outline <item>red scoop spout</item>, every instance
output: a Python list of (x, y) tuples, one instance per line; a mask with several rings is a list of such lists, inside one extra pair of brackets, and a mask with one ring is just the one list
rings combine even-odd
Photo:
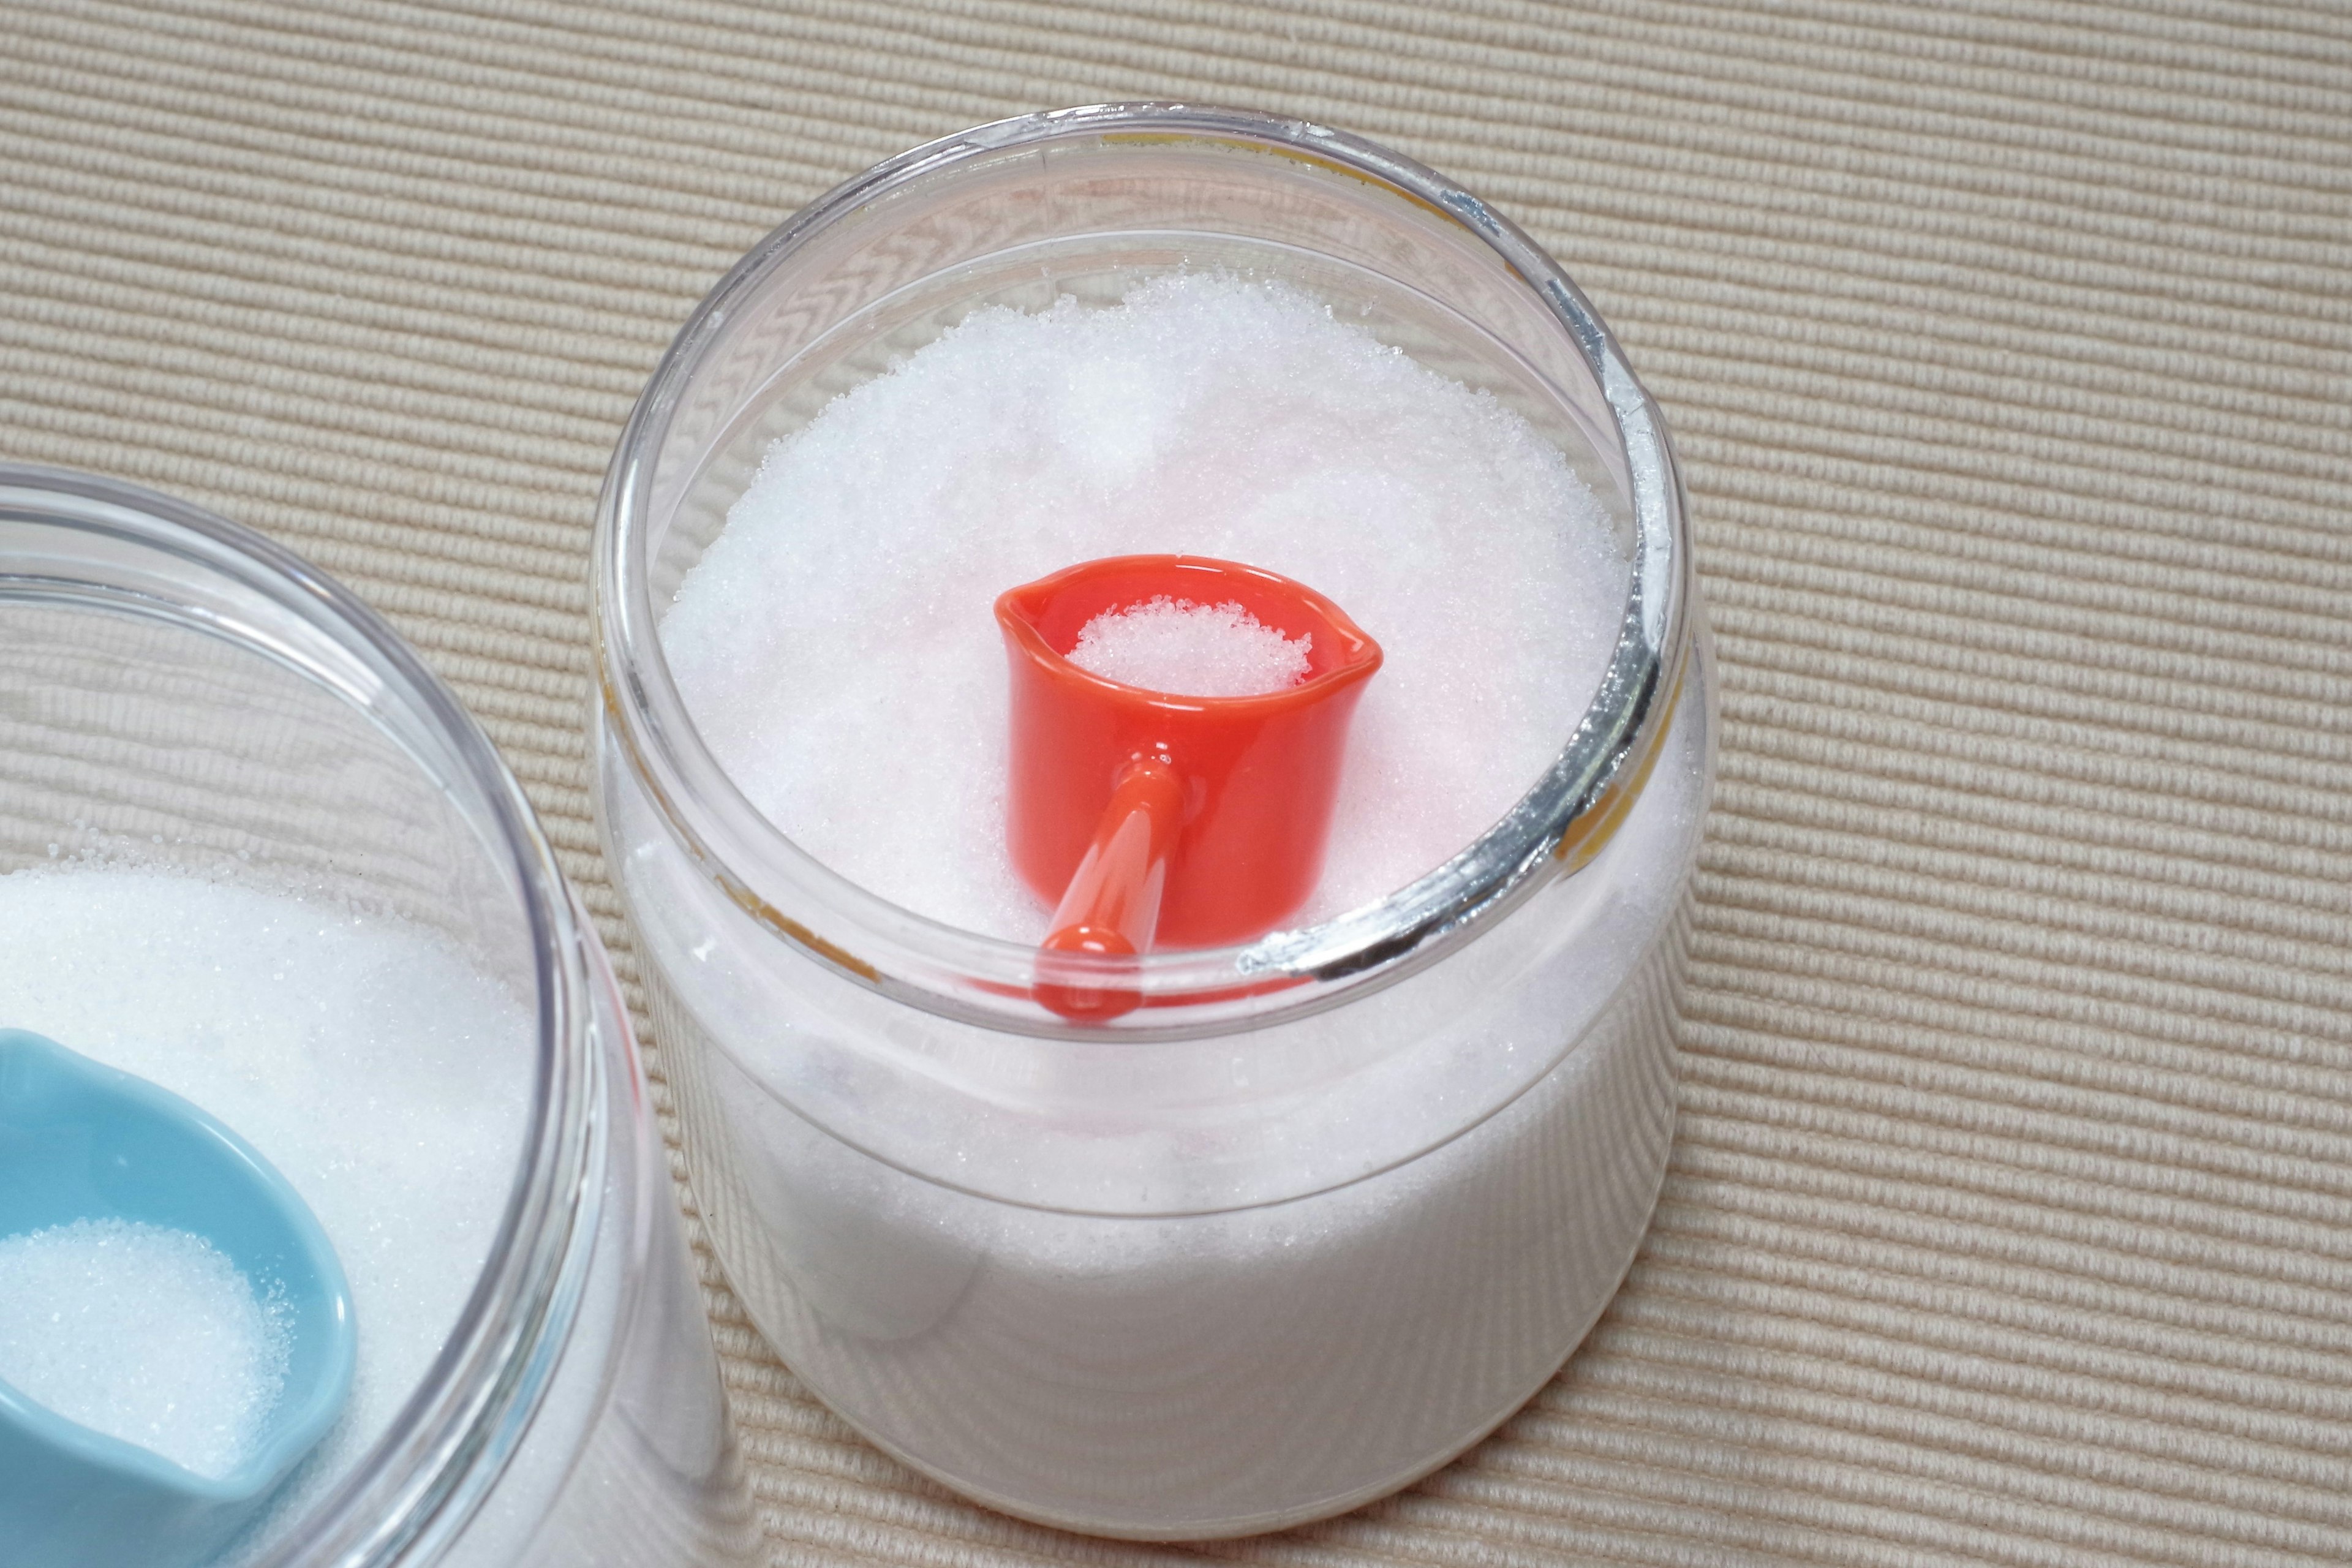
[[(1366, 680), (1380, 668), (1381, 650), (1335, 604), (1300, 584), (1258, 568), (1197, 556), (1123, 556), (1083, 563), (1002, 595), (995, 605), (1012, 666), (1009, 843), (1016, 869), (1041, 897), (1057, 900), (1052, 932), (1041, 951), (1037, 999), (1066, 1017), (1113, 1017), (1138, 1005), (1137, 992), (1103, 980), (1101, 963), (1070, 963), (1064, 955), (1130, 958), (1158, 946), (1214, 946), (1245, 941), (1271, 929), (1307, 900), (1319, 876), (1349, 722)], [(1207, 605), (1240, 605), (1263, 626), (1306, 645), (1307, 673), (1297, 684), (1256, 696), (1202, 697), (1131, 686), (1080, 669), (1068, 657), (1088, 622), (1160, 599)]]

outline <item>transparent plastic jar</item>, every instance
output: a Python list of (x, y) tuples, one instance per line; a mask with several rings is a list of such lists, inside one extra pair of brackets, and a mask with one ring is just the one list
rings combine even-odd
[[(898, 157), (820, 199), (753, 249), (688, 321), (635, 408), (605, 486), (596, 553), (599, 809), (608, 853), (646, 958), (656, 1026), (679, 1099), (688, 1166), (716, 1250), (752, 1316), (798, 1376), (878, 1446), (970, 1497), (1033, 1520), (1109, 1536), (1190, 1540), (1267, 1531), (1340, 1511), (1412, 1481), (1487, 1434), (1556, 1372), (1612, 1295), (1649, 1219), (1670, 1142), (1688, 883), (1711, 782), (1713, 721), (1678, 479), (1661, 420), (1589, 304), (1525, 235), (1431, 171), (1345, 134), (1247, 112), (1130, 104), (1033, 116), (981, 128)], [(698, 737), (663, 658), (660, 616), (774, 440), (979, 306), (1114, 300), (1135, 280), (1181, 267), (1219, 267), (1302, 285), (1386, 342), (1519, 412), (1559, 448), (1609, 510), (1628, 565), (1622, 632), (1589, 711), (1516, 808), (1452, 861), (1373, 906), (1234, 949), (1157, 952), (1114, 977), (1145, 1004), (1119, 1019), (1082, 1027), (1030, 1001), (1035, 950), (940, 925), (877, 899), (826, 869), (758, 815)]]
[[(134, 856), (137, 869), (288, 890), (324, 909), (388, 915), (454, 945), (536, 1018), (516, 1043), (528, 1099), (512, 1108), (518, 1159), (486, 1260), (439, 1353), (381, 1432), (343, 1463), (319, 1457), (217, 1561), (277, 1568), (674, 1564), (742, 1560), (756, 1539), (710, 1342), (673, 1205), (668, 1167), (608, 964), (517, 784), (457, 701), (381, 620), (323, 574), (253, 532), (170, 498), (93, 476), (0, 465), (0, 874), (71, 863), (79, 853)], [(369, 1334), (384, 1331), (362, 1300), (356, 1320), (366, 1378)]]

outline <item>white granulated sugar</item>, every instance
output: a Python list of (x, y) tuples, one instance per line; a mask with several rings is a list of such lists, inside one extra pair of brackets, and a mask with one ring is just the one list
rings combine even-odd
[(665, 651), (696, 724), (731, 778), (781, 830), (841, 875), (897, 903), (955, 925), (1023, 941), (1042, 937), (1050, 911), (1019, 881), (1004, 847), (1007, 674), (992, 605), (997, 594), (1082, 561), (1132, 552), (1192, 553), (1244, 562), (1295, 578), (1334, 600), (1385, 650), (1352, 730), (1323, 883), (1297, 921), (1318, 921), (1385, 895), (1445, 860), (1498, 820), (1559, 752), (1595, 689), (1622, 616), (1627, 574), (1599, 504), (1553, 447), (1513, 412), (1381, 343), (1298, 288), (1187, 272), (1145, 281), (1108, 309), (1064, 299), (1042, 314), (984, 308), (774, 445), (721, 533), (683, 583), (662, 626)]
[(321, 1223), (344, 1268), (353, 1304), (358, 1354), (350, 1406), (295, 1486), (306, 1497), (331, 1483), (380, 1434), (436, 1356), (484, 1263), (513, 1180), (532, 1092), (533, 1014), (436, 933), (325, 902), (172, 872), (83, 867), (0, 875), (0, 1019), (182, 1095), (240, 1133), (286, 1176)]
[(247, 1459), (282, 1390), (289, 1357), (289, 1332), (283, 1306), (258, 1299), (248, 1279), (205, 1237), (188, 1232), (115, 1219), (86, 1219), (0, 1240), (0, 1379), (65, 1419), (154, 1452), (201, 1477), (224, 1478)]
[(1294, 639), (1263, 623), (1238, 602), (1209, 605), (1160, 595), (1148, 602), (1103, 612), (1086, 624), (1067, 657), (1069, 662), (1095, 675), (1149, 690), (1199, 697), (1243, 697), (1276, 692), (1298, 684), (1308, 673), (1311, 633)]

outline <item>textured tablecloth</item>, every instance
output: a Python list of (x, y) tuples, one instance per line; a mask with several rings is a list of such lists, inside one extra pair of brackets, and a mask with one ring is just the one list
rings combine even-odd
[[(1381, 139), (1464, 180), (1547, 242), (1615, 326), (1680, 436), (1724, 678), (1721, 787), (1703, 868), (1679, 1136), (1657, 1220), (1622, 1295), (1565, 1373), (1496, 1437), (1410, 1493), (1326, 1526), (1213, 1550), (1265, 1563), (2341, 1563), (2352, 1558), (2352, 12), (2344, 5), (1702, 4), (1044, 4), (1030, 0), (409, 4), (10, 0), (0, 32), (0, 452), (119, 474), (181, 493), (289, 541), (387, 611), (473, 705), (527, 784), (625, 973), (632, 963), (591, 830), (584, 749), (586, 546), (599, 476), (633, 397), (690, 305), (756, 237), (825, 186), (919, 140), (1022, 110), (1117, 98), (1190, 98), (1288, 110)], [(777, 1562), (970, 1567), (1184, 1556), (1059, 1537), (966, 1506), (863, 1447), (766, 1352), (703, 1251), (707, 1296)]]

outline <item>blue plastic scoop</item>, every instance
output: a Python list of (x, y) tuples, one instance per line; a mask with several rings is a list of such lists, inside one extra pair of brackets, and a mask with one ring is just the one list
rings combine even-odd
[(355, 1350), (352, 1307), (341, 1266), (320, 1224), (285, 1179), (241, 1138), (197, 1107), (148, 1081), (97, 1064), (37, 1034), (0, 1029), (0, 1238), (88, 1221), (121, 1221), (194, 1234), (212, 1243), (284, 1317), (290, 1341), (283, 1386), (257, 1438), (237, 1468), (218, 1479), (198, 1475), (153, 1452), (62, 1417), (0, 1379), (0, 1552), (11, 1568), (62, 1568), (98, 1563), (188, 1568), (225, 1544), (333, 1424), (350, 1393)]

